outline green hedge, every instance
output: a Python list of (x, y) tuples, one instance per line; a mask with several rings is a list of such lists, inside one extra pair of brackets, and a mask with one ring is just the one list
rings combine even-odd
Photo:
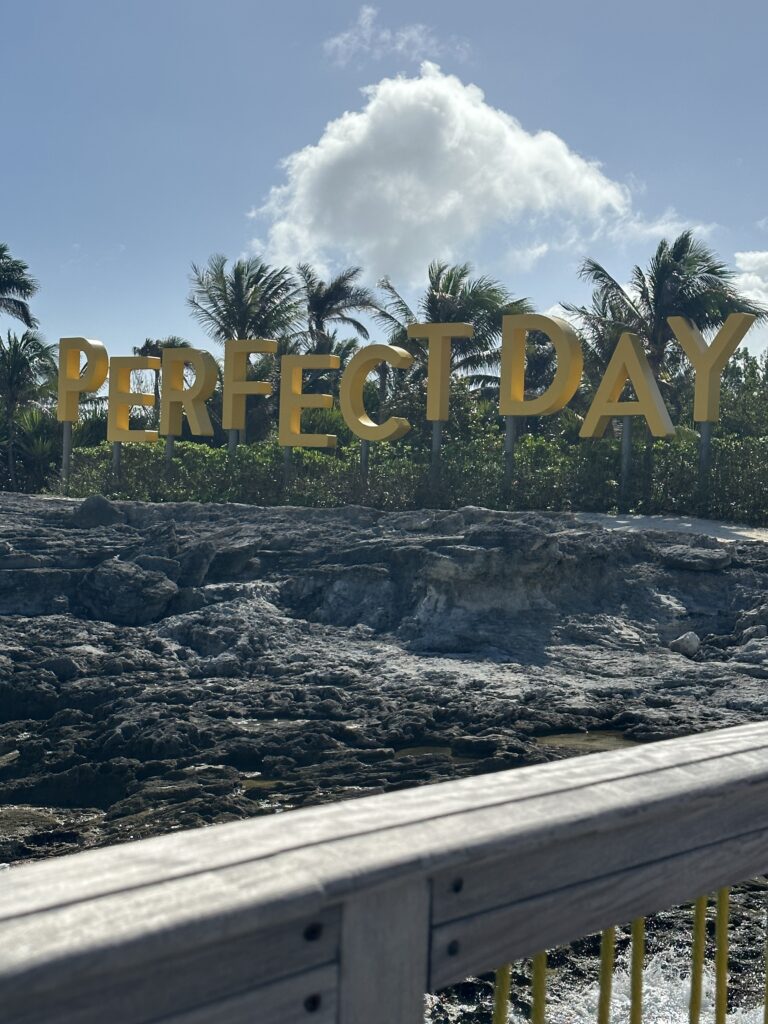
[[(449, 442), (443, 450), (439, 485), (431, 479), (428, 452), (401, 443), (370, 446), (368, 480), (360, 474), (359, 447), (354, 444), (330, 453), (307, 449), (294, 449), (287, 471), (283, 451), (274, 441), (239, 447), (231, 458), (226, 449), (177, 442), (170, 475), (164, 460), (163, 445), (123, 445), (120, 479), (113, 477), (109, 444), (74, 451), (69, 493), (80, 498), (96, 492), (119, 498), (152, 501), (238, 502), (263, 505), (288, 504), (325, 507), (354, 503), (394, 510), (421, 507), (458, 507), (469, 504), (518, 509), (613, 511), (617, 507), (620, 454), (617, 440), (569, 442), (527, 435), (517, 442), (511, 485), (504, 481), (503, 437), (496, 432), (461, 443)], [(714, 518), (758, 524), (768, 523), (768, 438), (750, 439), (715, 438), (712, 443), (712, 466), (709, 487), (703, 499), (698, 476), (698, 438), (689, 431), (670, 441), (657, 441), (648, 449), (643, 438), (635, 440), (628, 502), (632, 509), (650, 513), (707, 514)]]

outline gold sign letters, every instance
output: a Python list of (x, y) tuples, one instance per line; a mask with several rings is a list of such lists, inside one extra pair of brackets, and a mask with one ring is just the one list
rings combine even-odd
[[(131, 356), (108, 357), (105, 347), (97, 341), (74, 337), (60, 339), (58, 419), (66, 423), (78, 420), (80, 396), (100, 390), (108, 376), (108, 441), (155, 442), (159, 435), (180, 436), (184, 414), (194, 435), (211, 436), (213, 429), (205, 403), (215, 392), (219, 367), (207, 351), (185, 348), (163, 350), (162, 358)], [(573, 326), (559, 318), (534, 313), (503, 316), (498, 410), (502, 416), (548, 416), (564, 408), (580, 387), (583, 368), (582, 347)], [(675, 431), (640, 337), (628, 332), (621, 335), (581, 426), (581, 438), (601, 437), (612, 417), (643, 416), (655, 437), (671, 436)], [(341, 367), (339, 357), (332, 354), (283, 355), (280, 360), (279, 444), (286, 446), (335, 448), (336, 435), (302, 433), (301, 416), (304, 409), (331, 409), (334, 399), (319, 382)], [(668, 317), (669, 327), (690, 360), (695, 374), (694, 421), (711, 422), (718, 420), (722, 372), (755, 319), (751, 314), (731, 313), (709, 345), (694, 323), (678, 316)], [(343, 372), (339, 387), (339, 404), (344, 421), (355, 435), (366, 441), (394, 441), (407, 433), (411, 425), (402, 417), (390, 416), (378, 424), (366, 412), (365, 381), (383, 364), (401, 370), (411, 367), (414, 355), (396, 345), (372, 344), (357, 351)], [(475, 334), (468, 323), (410, 324), (407, 338), (427, 342), (426, 418), (431, 421), (448, 420), (453, 348)], [(235, 340), (225, 344), (222, 396), (222, 424), (225, 429), (241, 431), (245, 427), (247, 397), (272, 395), (272, 383), (247, 378), (250, 354), (275, 356), (279, 345), (272, 339)], [(526, 350), (532, 331), (546, 336), (554, 348), (557, 364), (553, 381), (541, 394), (525, 397)], [(161, 373), (159, 432), (130, 427), (130, 409), (154, 404), (153, 394), (131, 391), (131, 373), (138, 370)]]

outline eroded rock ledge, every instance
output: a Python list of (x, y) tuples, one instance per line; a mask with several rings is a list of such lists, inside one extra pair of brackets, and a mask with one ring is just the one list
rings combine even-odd
[[(648, 531), (608, 531), (565, 514), (503, 513), (479, 509), (385, 513), (357, 506), (334, 510), (191, 504), (147, 505), (0, 495), (0, 860), (23, 859), (326, 800), (498, 769), (571, 753), (585, 742), (641, 742), (763, 717), (768, 703), (768, 545)], [(700, 641), (674, 644), (689, 631)]]

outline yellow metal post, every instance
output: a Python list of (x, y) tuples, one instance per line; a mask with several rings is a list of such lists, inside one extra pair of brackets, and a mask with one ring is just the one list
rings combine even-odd
[(642, 1018), (643, 976), (645, 945), (645, 921), (642, 917), (632, 921), (631, 932), (631, 983), (630, 1024), (641, 1024)]
[(615, 955), (615, 927), (610, 927), (602, 932), (600, 956), (599, 994), (597, 1024), (610, 1024), (610, 1013)]
[(691, 984), (689, 1007), (689, 1024), (699, 1024), (702, 1000), (703, 970), (706, 941), (706, 918), (708, 902), (707, 895), (701, 897), (695, 902), (694, 910), (692, 945)]
[(493, 1011), (492, 1024), (507, 1024), (508, 1020), (508, 1012), (510, 991), (511, 975), (511, 965), (508, 964), (497, 969), (495, 973), (494, 996), (494, 1006)]
[(716, 939), (716, 952), (715, 971), (716, 979), (715, 1002), (715, 1024), (726, 1024), (728, 984), (728, 936), (729, 914), (729, 897), (730, 891), (727, 887), (719, 890), (717, 894)]
[(545, 1024), (546, 1018), (547, 952), (542, 952), (534, 956), (532, 963), (532, 997), (531, 1020), (532, 1024)]

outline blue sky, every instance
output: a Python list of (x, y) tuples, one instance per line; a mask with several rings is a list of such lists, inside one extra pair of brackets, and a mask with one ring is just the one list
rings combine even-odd
[(754, 298), (768, 302), (768, 130), (764, 113), (768, 84), (765, 44), (768, 10), (762, 2), (649, 1), (640, 6), (611, 2), (487, 3), (354, 3), (134, 0), (121, 4), (92, 0), (7, 0), (2, 8), (3, 145), (0, 236), (41, 282), (33, 307), (49, 342), (73, 333), (102, 340), (113, 355), (172, 332), (206, 344), (186, 309), (189, 265), (219, 251), (233, 258), (254, 251), (281, 262), (308, 258), (328, 273), (353, 261), (365, 265), (371, 283), (384, 273), (411, 295), (419, 287), (429, 258), (467, 259), (543, 309), (586, 297), (575, 271), (585, 254), (601, 259), (624, 281), (633, 262), (645, 263), (660, 237), (694, 225), (738, 272), (740, 285)]

